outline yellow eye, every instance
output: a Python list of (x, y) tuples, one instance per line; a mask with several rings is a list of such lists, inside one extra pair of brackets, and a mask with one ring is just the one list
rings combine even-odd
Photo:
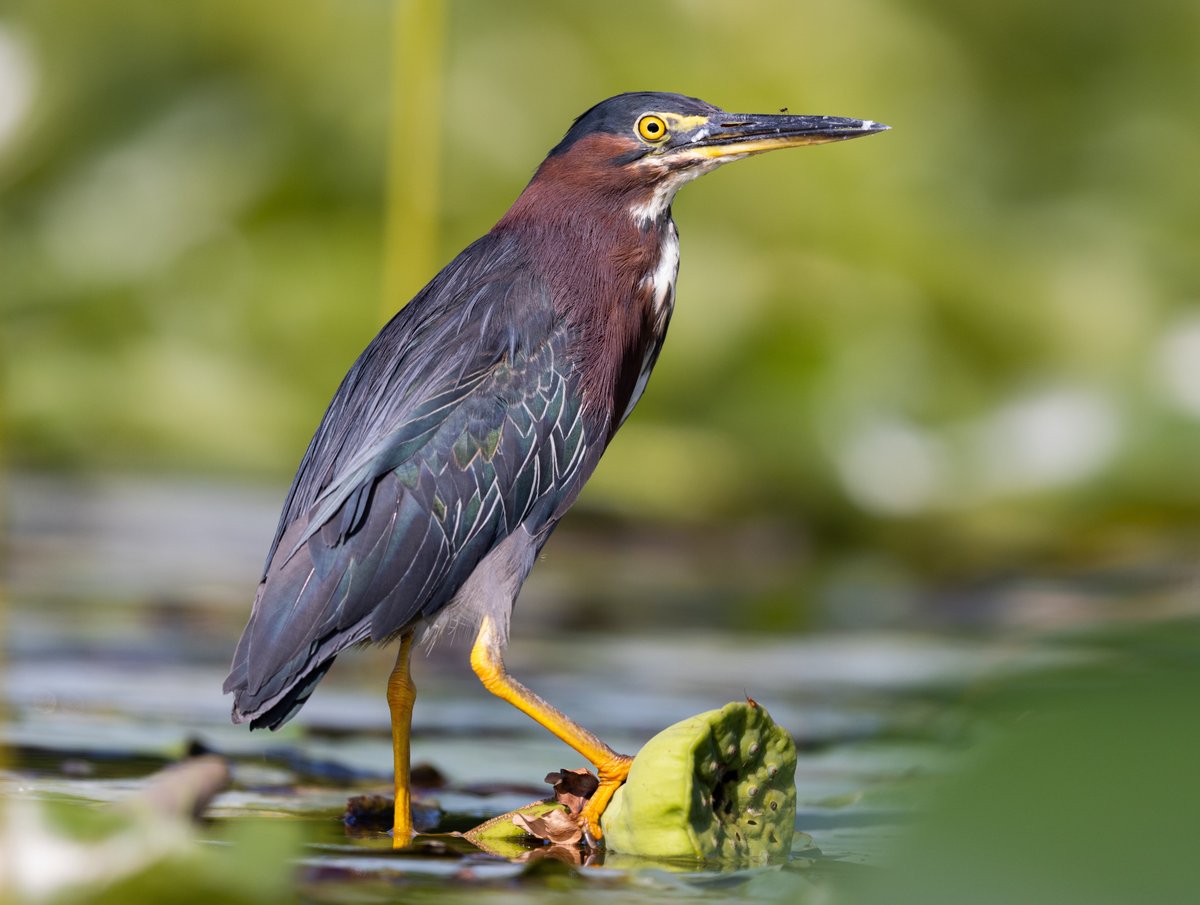
[(648, 142), (658, 142), (663, 140), (668, 136), (666, 122), (658, 115), (648, 114), (639, 119), (636, 126), (638, 134)]

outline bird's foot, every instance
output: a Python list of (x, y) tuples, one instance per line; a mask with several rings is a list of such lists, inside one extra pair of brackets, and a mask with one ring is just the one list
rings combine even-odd
[(594, 847), (603, 837), (600, 820), (614, 793), (626, 781), (634, 757), (623, 755), (615, 755), (612, 759), (596, 766), (599, 781), (599, 785), (578, 816), (585, 835), (585, 842)]

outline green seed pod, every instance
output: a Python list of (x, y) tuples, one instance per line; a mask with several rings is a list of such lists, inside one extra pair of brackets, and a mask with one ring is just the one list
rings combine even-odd
[(760, 863), (789, 853), (794, 833), (796, 751), (790, 734), (776, 725), (760, 705), (734, 702), (720, 709), (703, 713), (671, 726), (651, 739), (636, 756), (625, 784), (615, 794), (601, 821), (607, 847), (613, 851), (655, 857), (689, 857)]

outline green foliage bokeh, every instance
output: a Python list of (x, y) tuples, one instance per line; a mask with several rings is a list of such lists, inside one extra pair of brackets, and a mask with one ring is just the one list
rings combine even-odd
[[(1164, 0), (1138, 5), (852, 1), (847, 3), (489, 4), (446, 3), (443, 116), (405, 132), (442, 145), (440, 259), (412, 285), (495, 222), (575, 114), (619, 90), (681, 90), (731, 109), (806, 112), (876, 118), (895, 127), (885, 136), (742, 162), (683, 191), (675, 206), (684, 252), (672, 332), (649, 391), (581, 501), (583, 511), (701, 524), (762, 519), (809, 528), (824, 548), (841, 551), (884, 545), (923, 568), (957, 574), (1043, 559), (1111, 559), (1194, 547), (1200, 485), (1192, 476), (1200, 442), (1200, 219), (1188, 184), (1200, 165), (1194, 86), (1200, 83), (1200, 7)], [(3, 276), (6, 459), (25, 468), (201, 471), (287, 481), (339, 377), (401, 298), (382, 300), (392, 34), (389, 3), (309, 0), (288, 4), (25, 1), (0, 12), (0, 53), (10, 125), (0, 132), (0, 268)]]

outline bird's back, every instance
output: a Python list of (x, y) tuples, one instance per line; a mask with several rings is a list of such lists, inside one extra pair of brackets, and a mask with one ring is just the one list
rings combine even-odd
[(357, 642), (381, 641), (433, 617), (452, 600), (488, 553), (520, 529), (528, 562), (596, 464), (609, 425), (588, 425), (570, 358), (570, 334), (537, 270), (516, 237), (495, 231), (469, 247), (381, 331), (346, 375), (306, 452), (290, 490), (252, 610), (224, 688), (234, 693), (234, 721), (275, 728), (297, 711), (340, 650)]

